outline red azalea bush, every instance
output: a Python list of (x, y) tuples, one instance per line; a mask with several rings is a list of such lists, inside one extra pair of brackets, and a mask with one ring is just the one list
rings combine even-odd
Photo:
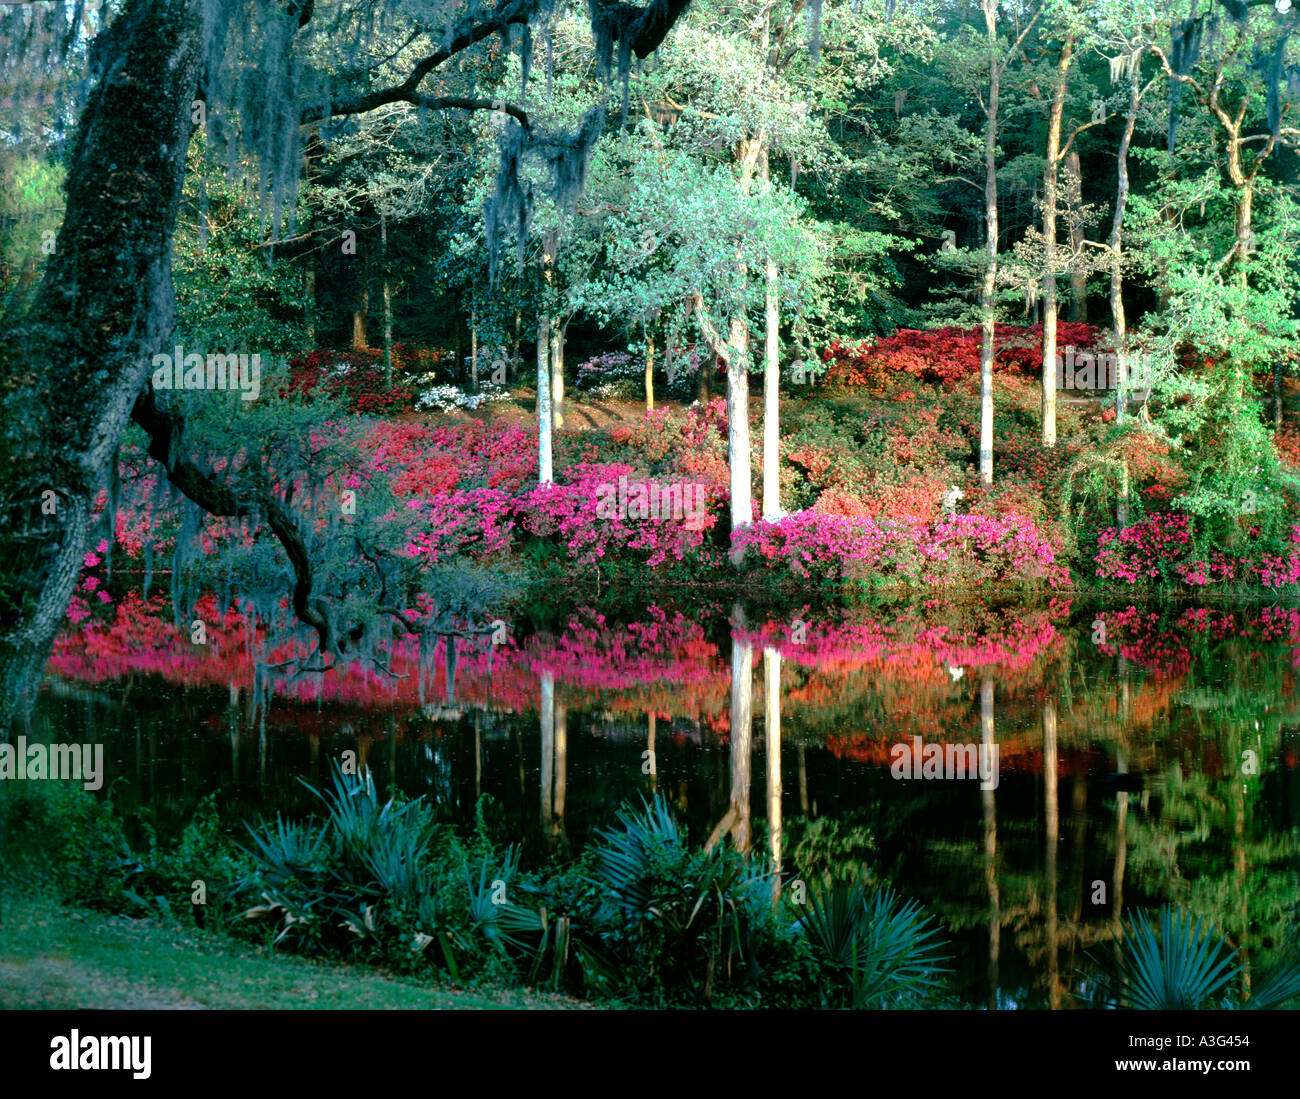
[(384, 354), (383, 348), (353, 347), (342, 349), (318, 349), (289, 361), (289, 384), (281, 396), (298, 395), (305, 397), (318, 393), (347, 400), (349, 411), (377, 414), (398, 414), (412, 411), (417, 394), (414, 384), (416, 377), (429, 381), (450, 381), (453, 376), (453, 356), (438, 348), (417, 348), (401, 342), (392, 346), (393, 384), (385, 385)]
[[(926, 330), (897, 329), (891, 336), (850, 346), (836, 339), (822, 353), (827, 385), (877, 388), (900, 372), (930, 383), (949, 384), (961, 378), (979, 375), (982, 329), (950, 326)], [(1028, 327), (998, 326), (995, 337), (994, 370), (1037, 376), (1041, 373), (1042, 325)], [(1100, 331), (1097, 327), (1080, 322), (1058, 322), (1058, 346), (1091, 350), (1097, 347)]]

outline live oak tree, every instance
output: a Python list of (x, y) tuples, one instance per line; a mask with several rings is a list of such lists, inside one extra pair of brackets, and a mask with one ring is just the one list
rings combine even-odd
[[(191, 458), (184, 419), (150, 388), (150, 357), (169, 344), (176, 314), (170, 260), (190, 141), (202, 116), (215, 143), (252, 154), (258, 191), (275, 218), (290, 204), (301, 160), (303, 126), (403, 101), (428, 110), (498, 111), (516, 123), (503, 147), (501, 185), (487, 213), (490, 227), (527, 218), (529, 197), (518, 185), (518, 163), (532, 153), (552, 154), (562, 200), (570, 202), (590, 145), (570, 139), (557, 150), (515, 104), (463, 94), (450, 61), (488, 39), (529, 50), (532, 28), (550, 16), (550, 5), (539, 0), (511, 0), (498, 4), (314, 4), (307, 0), (128, 0), (103, 30), (83, 21), (84, 4), (11, 7), (0, 18), (6, 72), (40, 72), (65, 63), (72, 46), (86, 47), (88, 80), (80, 113), (67, 163), (66, 206), (57, 242), (29, 311), (0, 332), (0, 366), (6, 428), (0, 460), (0, 541), (6, 566), (0, 642), (0, 724), (7, 728), (25, 715), (82, 566), (99, 494), (111, 487), (119, 444), (131, 420), (147, 432), (150, 454), (177, 488), (209, 514), (233, 518), (258, 515), (281, 544), (293, 570), (293, 612), (315, 632), (323, 658), (352, 654), (365, 627), (339, 618), (315, 588), (311, 557), (291, 507), (271, 490), (256, 499), (241, 495)], [(683, 11), (687, 0), (653, 0), (645, 8), (595, 2), (590, 21), (600, 50), (625, 75), (633, 58), (650, 55)], [(408, 28), (407, 48), (383, 59), (365, 57), (371, 34), (400, 24)]]

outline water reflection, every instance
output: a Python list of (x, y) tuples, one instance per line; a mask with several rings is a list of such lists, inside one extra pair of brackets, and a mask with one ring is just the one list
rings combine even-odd
[[(427, 795), (445, 817), (470, 824), (483, 797), (485, 821), (535, 862), (572, 856), (622, 803), (665, 792), (698, 842), (735, 844), (791, 878), (831, 871), (889, 879), (941, 918), (957, 955), (956, 989), (973, 1006), (1070, 1008), (1087, 951), (1116, 944), (1124, 907), (1180, 903), (1216, 922), (1255, 963), (1271, 963), (1285, 919), (1300, 898), (1300, 821), (1294, 676), (1300, 663), (1300, 615), (1293, 611), (1108, 612), (1107, 645), (1094, 645), (1093, 617), (1054, 608), (950, 608), (931, 605), (892, 613), (827, 611), (796, 624), (704, 607), (680, 613), (653, 607), (618, 623), (581, 608), (560, 621), (521, 623), (509, 648), (442, 644), (432, 656), (395, 649), (388, 662), (401, 679), (358, 670), (284, 684), (270, 694), (232, 629), (205, 663), (86, 636), (60, 646), (37, 714), (35, 736), (106, 741), (107, 782), (120, 806), (141, 809), (164, 836), (178, 830), (204, 794), (216, 792), (227, 818), (309, 809), (299, 776), (317, 785), (343, 751), (354, 751), (380, 783)], [(997, 784), (954, 778), (899, 780), (890, 771), (894, 744), (968, 744), (976, 728), (982, 754), (997, 746)]]

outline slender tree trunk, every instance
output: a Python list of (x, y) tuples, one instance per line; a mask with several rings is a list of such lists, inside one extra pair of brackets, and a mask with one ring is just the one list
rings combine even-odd
[(455, 329), (455, 337), (452, 370), (454, 382), (459, 383), (464, 375), (464, 357), (466, 334), (466, 327), (463, 312), (463, 298), (457, 294), (453, 315), (453, 321)]
[(1042, 288), (1043, 312), (1041, 380), (1041, 441), (1045, 448), (1056, 446), (1056, 361), (1058, 308), (1056, 277), (1058, 186), (1062, 118), (1070, 65), (1073, 57), (1073, 35), (1067, 35), (1063, 43), (1055, 74), (1053, 95), (1048, 124), (1043, 206), (1044, 263)]
[(777, 288), (778, 270), (775, 264), (769, 262), (766, 267), (766, 310), (764, 372), (763, 464), (762, 485), (762, 514), (764, 519), (775, 520), (782, 514), (779, 486), (779, 316)]
[(726, 369), (727, 385), (728, 451), (730, 502), (730, 519), (732, 533), (753, 521), (751, 477), (751, 448), (748, 412), (748, 364), (748, 330), (745, 319), (733, 318), (730, 340), (731, 352)]
[(388, 251), (387, 220), (385, 213), (381, 207), (380, 212), (381, 242), (381, 263), (382, 297), (384, 332), (384, 366), (386, 387), (392, 387), (392, 309)]
[(647, 333), (646, 338), (646, 352), (644, 374), (645, 395), (646, 407), (647, 412), (654, 410), (654, 391), (653, 378), (655, 351), (655, 346), (653, 336)]
[[(106, 485), (134, 404), (150, 377), (152, 354), (169, 348), (175, 317), (170, 258), (203, 45), (200, 0), (135, 0), (116, 18), (110, 32), (115, 63), (90, 92), (67, 163), (64, 220), (31, 309), (19, 325), (0, 334), (0, 374), (9, 408), (23, 408), (23, 420), (10, 423), (0, 482), (0, 580), (6, 595), (0, 616), (0, 732), (25, 725), (42, 672), (83, 566), (95, 497)], [(35, 363), (58, 363), (57, 386), (43, 373), (28, 391), (20, 389)]]
[(1140, 66), (1135, 66), (1131, 77), (1129, 102), (1124, 130), (1119, 145), (1117, 157), (1117, 182), (1115, 206), (1108, 243), (1108, 254), (1110, 269), (1110, 306), (1116, 343), (1116, 405), (1117, 419), (1121, 420), (1127, 415), (1129, 364), (1125, 308), (1123, 297), (1122, 260), (1122, 230), (1129, 190), (1128, 157), (1141, 97), (1140, 80)]
[(537, 415), (539, 434), (539, 485), (551, 484), (553, 480), (552, 457), (552, 415), (550, 395), (550, 374), (551, 366), (549, 350), (550, 321), (544, 314), (538, 322), (537, 374)]
[(985, 206), (986, 258), (980, 293), (981, 331), (979, 476), (984, 483), (993, 483), (993, 410), (992, 375), (995, 347), (995, 300), (998, 250), (998, 228), (996, 150), (1001, 69), (997, 55), (997, 0), (981, 0), (985, 23), (989, 57), (989, 96), (986, 109), (985, 160)]
[(315, 349), (317, 340), (316, 327), (316, 280), (317, 276), (316, 267), (316, 255), (314, 251), (308, 254), (308, 269), (306, 273), (305, 300), (305, 314), (304, 318), (307, 342), (309, 349)]
[(563, 428), (564, 418), (563, 412), (565, 391), (564, 380), (564, 354), (565, 328), (557, 322), (553, 324), (551, 335), (551, 393), (553, 420), (553, 425), (556, 430)]
[(1087, 278), (1085, 266), (1076, 260), (1083, 254), (1085, 236), (1082, 218), (1083, 212), (1082, 177), (1081, 160), (1077, 149), (1072, 148), (1066, 157), (1066, 202), (1071, 214), (1069, 230), (1072, 256), (1077, 258), (1070, 270), (1070, 301), (1069, 318), (1071, 322), (1086, 323), (1088, 319)]
[(478, 372), (478, 338), (477, 307), (476, 300), (472, 300), (471, 305), (470, 350), (470, 362), (471, 382), (473, 391), (477, 392), (479, 387)]

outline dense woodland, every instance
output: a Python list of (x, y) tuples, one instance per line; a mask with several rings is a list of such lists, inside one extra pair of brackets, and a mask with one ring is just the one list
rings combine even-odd
[[(210, 806), (194, 811), (177, 852), (136, 857), (110, 806), (36, 799), (10, 815), (92, 848), (66, 897), (128, 912), (155, 902), (115, 883), (122, 865), (163, 893), (192, 878), (200, 854), (230, 880), (211, 918), (247, 933), (254, 916), (301, 950), (499, 976), (633, 1002), (885, 1006), (943, 1003), (935, 929), (914, 902), (856, 880), (818, 883), (797, 919), (779, 910), (781, 699), (809, 706), (798, 745), (826, 746), (837, 758), (882, 763), (890, 745), (848, 725), (915, 712), (921, 731), (958, 730), (977, 706), (981, 744), (994, 743), (994, 678), (1043, 739), (1005, 742), (1008, 759), (1044, 776), (1049, 819), (1051, 1006), (1060, 1006), (1056, 893), (1057, 737), (1080, 758), (1075, 804), (1087, 808), (1086, 730), (1119, 713), (1119, 757), (1148, 750), (1171, 720), (1174, 684), (1203, 698), (1186, 736), (1236, 762), (1248, 719), (1275, 769), (1290, 719), (1242, 686), (1196, 684), (1191, 646), (1252, 658), (1300, 638), (1295, 613), (1253, 605), (1293, 599), (1300, 580), (1300, 387), (1296, 375), (1300, 8), (1285, 0), (560, 0), (78, 0), (0, 6), (0, 738), (28, 730), (43, 673), (89, 683), (148, 676), (230, 692), (232, 729), (265, 721), (270, 697), (408, 710), (412, 737), (427, 736), (426, 692), (462, 696), (540, 719), (545, 799), (563, 770), (564, 691), (599, 693), (606, 714), (701, 722), (733, 758), (707, 845), (693, 848), (663, 796), (623, 815), (563, 872), (524, 871), (479, 816), (473, 836), (455, 835), (425, 802), (381, 799), (368, 772), (315, 775), (320, 824), (275, 820), (238, 851)], [(1233, 863), (1208, 855), (1200, 901), (1272, 966), (1285, 954), (1273, 932), (1294, 916), (1293, 830), (1257, 843), (1245, 820), (1262, 795), (1228, 767), (1165, 792), (1171, 819), (1192, 820), (1202, 787), (1232, 839)], [(767, 722), (777, 749), (773, 864), (750, 858), (750, 739), (760, 647)], [(1073, 691), (1063, 623), (1075, 598), (1123, 605), (1091, 618), (1093, 657), (1119, 663), (1123, 703)], [(994, 1007), (999, 927), (995, 801), (985, 797), (979, 843), (961, 856), (987, 889)], [(1132, 825), (1144, 895), (1166, 901), (1164, 833)], [(667, 589), (709, 601), (718, 636), (654, 601)], [(1300, 968), (1255, 981), (1257, 1003), (1295, 1001)], [(1129, 804), (1121, 791), (1112, 859), (1119, 929)], [(822, 828), (807, 813), (797, 829), (812, 882)], [(1180, 608), (1186, 597), (1243, 602), (1242, 618)], [(1072, 925), (1085, 946), (1082, 829)], [(861, 839), (851, 822), (824, 844), (842, 862)], [(496, 881), (518, 881), (531, 901), (490, 901)], [(1290, 667), (1261, 674), (1273, 699), (1291, 691)], [(1176, 1005), (1217, 1004), (1227, 977)], [(879, 802), (870, 826), (906, 846)], [(1176, 629), (1139, 607), (1178, 603)], [(535, 608), (563, 592), (582, 613)], [(1122, 979), (1097, 1001), (1131, 1003)], [(307, 927), (308, 909), (342, 920)]]

